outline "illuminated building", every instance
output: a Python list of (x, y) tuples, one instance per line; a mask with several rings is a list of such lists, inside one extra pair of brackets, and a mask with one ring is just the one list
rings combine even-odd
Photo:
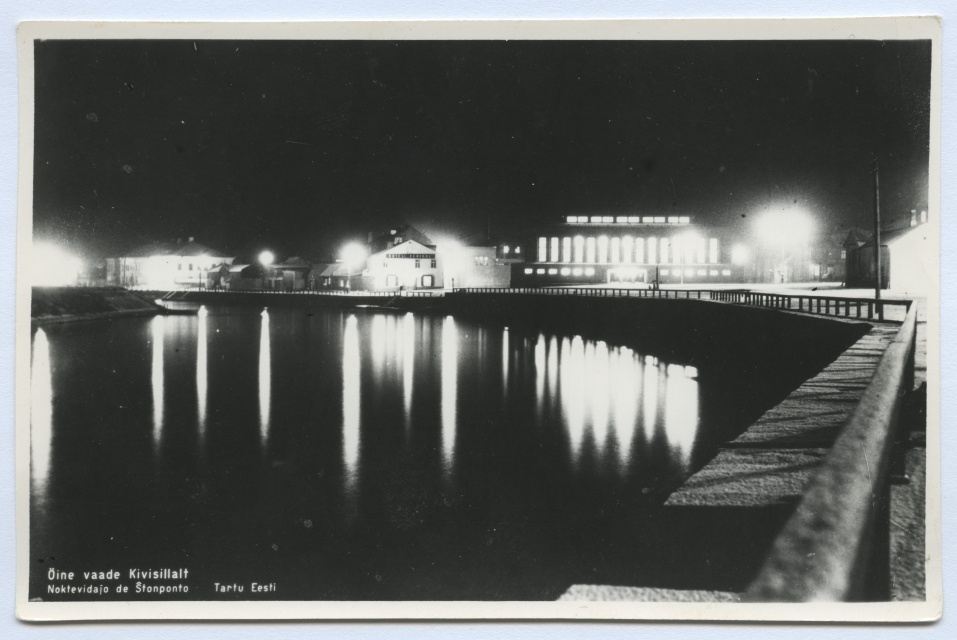
[(734, 263), (732, 259), (732, 239), (723, 229), (693, 225), (689, 216), (637, 215), (619, 216), (598, 215), (594, 216), (567, 216), (562, 223), (539, 229), (527, 239), (524, 262), (513, 265), (512, 286), (527, 286), (616, 283), (671, 284), (738, 282), (743, 281), (748, 266)]
[(181, 240), (174, 242), (157, 242), (141, 246), (121, 256), (107, 259), (106, 276), (108, 285), (139, 289), (167, 290), (189, 288), (205, 288), (207, 273), (216, 266), (222, 264), (231, 265), (234, 259), (195, 241), (191, 236), (186, 243)]

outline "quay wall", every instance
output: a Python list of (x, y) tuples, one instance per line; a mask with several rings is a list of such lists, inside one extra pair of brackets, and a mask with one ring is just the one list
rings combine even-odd
[(118, 287), (33, 287), (31, 298), (31, 321), (34, 326), (58, 323), (95, 320), (122, 317), (153, 316), (164, 312), (163, 308), (150, 299)]

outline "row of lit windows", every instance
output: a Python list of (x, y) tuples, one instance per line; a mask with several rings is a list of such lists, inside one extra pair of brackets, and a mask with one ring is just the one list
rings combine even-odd
[(702, 237), (684, 235), (671, 238), (634, 238), (627, 235), (620, 237), (561, 237), (538, 237), (538, 262), (594, 263), (601, 264), (715, 264), (719, 262), (719, 244), (716, 238), (706, 239)]
[[(564, 267), (562, 268), (525, 268), (523, 272), (527, 275), (535, 274), (540, 275), (557, 275), (568, 276), (570, 275), (579, 276), (583, 275), (592, 277), (595, 273), (595, 269), (591, 267), (581, 268), (574, 268)], [(689, 268), (685, 269), (659, 269), (660, 276), (679, 276), (683, 275), (688, 277), (697, 276), (705, 276), (714, 277), (731, 275), (731, 269), (696, 269)]]
[[(594, 268), (590, 267), (584, 268), (574, 268), (565, 267), (560, 268), (525, 268), (523, 272), (527, 275), (535, 274), (540, 275), (558, 275), (567, 276), (571, 275), (578, 276), (593, 276), (595, 272)], [(683, 275), (688, 277), (697, 276), (707, 276), (711, 277), (724, 276), (731, 276), (731, 269), (725, 269), (720, 270), (715, 269), (688, 269), (659, 269), (660, 276), (679, 276)]]
[(617, 224), (690, 224), (690, 217), (686, 216), (566, 216), (567, 223), (578, 224), (584, 223)]

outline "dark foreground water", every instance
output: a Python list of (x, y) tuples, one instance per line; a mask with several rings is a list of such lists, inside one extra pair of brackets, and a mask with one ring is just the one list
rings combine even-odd
[(657, 508), (669, 491), (705, 459), (727, 433), (741, 399), (699, 380), (695, 370), (601, 342), (482, 326), (449, 317), (328, 310), (262, 310), (213, 307), (197, 316), (172, 316), (38, 329), (33, 340), (31, 469), (31, 597), (45, 599), (552, 599), (574, 583), (650, 584), (679, 580), (682, 553)]

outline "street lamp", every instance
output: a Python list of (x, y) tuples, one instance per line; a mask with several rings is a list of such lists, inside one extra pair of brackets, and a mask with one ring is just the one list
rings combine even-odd
[(275, 258), (273, 253), (268, 250), (264, 250), (259, 254), (258, 258), (260, 263), (264, 266), (268, 266), (273, 263)]
[(813, 236), (815, 227), (813, 219), (807, 211), (798, 207), (787, 207), (770, 211), (757, 219), (756, 224), (756, 231), (759, 239), (771, 247), (783, 264), (785, 255), (788, 249), (799, 249), (803, 255), (801, 259), (806, 261), (807, 246)]

